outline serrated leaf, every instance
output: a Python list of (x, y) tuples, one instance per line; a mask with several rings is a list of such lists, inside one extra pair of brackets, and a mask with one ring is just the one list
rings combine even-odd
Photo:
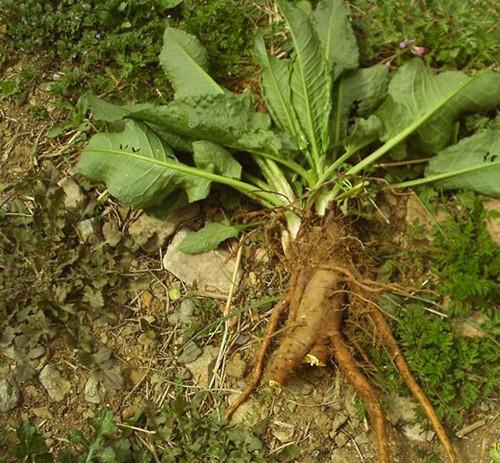
[(458, 189), (463, 188), (470, 189), (486, 195), (500, 197), (500, 129), (490, 129), (476, 134), (462, 140), (458, 143), (447, 148), (431, 159), (425, 172), (427, 178), (439, 175), (448, 175), (459, 172), (463, 173), (435, 182), (443, 189)]
[(247, 94), (238, 95), (234, 94), (222, 94), (186, 98), (177, 100), (167, 105), (159, 106), (142, 111), (132, 113), (127, 117), (158, 125), (174, 133), (195, 139), (215, 142), (235, 149), (254, 150), (260, 150), (269, 153), (279, 153), (281, 146), (280, 140), (270, 129), (270, 120), (268, 115), (255, 110), (251, 96)]
[(210, 223), (198, 231), (190, 233), (186, 236), (180, 246), (181, 251), (187, 254), (194, 254), (206, 252), (214, 250), (218, 248), (219, 244), (228, 239), (237, 237), (240, 233), (240, 229), (223, 222), (217, 223)]
[(356, 39), (349, 20), (349, 11), (345, 3), (341, 0), (321, 0), (318, 4), (312, 16), (314, 25), (320, 40), (334, 80), (336, 80), (345, 70), (356, 69), (359, 65), (359, 51)]
[(290, 84), (292, 104), (302, 129), (310, 145), (313, 156), (318, 163), (318, 157), (327, 150), (329, 142), (329, 121), (331, 106), (331, 78), (320, 41), (309, 17), (302, 11), (294, 7), (284, 0), (277, 0), (278, 5), (290, 29), (295, 53), (293, 60)]
[(464, 112), (486, 110), (500, 104), (500, 74), (490, 71), (483, 71), (471, 78), (461, 71), (448, 71), (436, 74), (426, 67), (420, 59), (416, 58), (402, 66), (396, 73), (389, 84), (388, 97), (377, 112), (384, 125), (382, 139), (386, 141), (396, 136), (428, 112), (441, 101), (446, 101), (442, 108), (417, 130), (418, 140), (422, 150), (428, 153), (436, 153), (445, 148), (451, 141), (454, 133), (453, 126), (457, 118)]
[(164, 44), (159, 59), (167, 77), (173, 85), (175, 92), (175, 97), (179, 98), (215, 94), (221, 94), (225, 92), (209, 75), (206, 71), (208, 66), (207, 61), (207, 54), (205, 49), (200, 43), (196, 37), (182, 30), (170, 27), (166, 27), (164, 34)]
[(276, 125), (292, 136), (299, 145), (304, 143), (297, 117), (292, 107), (291, 98), (290, 79), (292, 68), (289, 60), (281, 60), (268, 55), (262, 35), (258, 34), (255, 41), (255, 51), (257, 60), (262, 68), (261, 81), (261, 92), (267, 107)]

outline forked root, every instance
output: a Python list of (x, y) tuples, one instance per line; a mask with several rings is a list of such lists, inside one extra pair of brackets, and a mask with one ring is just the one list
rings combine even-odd
[(371, 319), (376, 329), (381, 336), (384, 344), (388, 349), (398, 370), (410, 391), (420, 404), (423, 409), (447, 454), (450, 463), (459, 463), (458, 457), (454, 448), (435, 410), (427, 396), (414, 377), (394, 336), (390, 327), (382, 313), (378, 309), (370, 312)]
[(276, 331), (281, 317), (288, 305), (288, 297), (286, 297), (273, 308), (271, 316), (266, 329), (266, 335), (261, 344), (257, 355), (254, 368), (251, 374), (250, 379), (246, 387), (234, 402), (230, 405), (225, 414), (225, 418), (229, 420), (234, 413), (248, 398), (258, 385), (262, 376), (266, 354), (271, 344), (272, 338)]
[(377, 447), (377, 451), (379, 463), (390, 463), (392, 462), (385, 422), (384, 414), (377, 395), (368, 380), (362, 372), (356, 365), (350, 351), (345, 344), (341, 333), (343, 314), (342, 308), (336, 308), (332, 314), (334, 322), (330, 338), (332, 344), (334, 357), (339, 368), (356, 391), (364, 400), (374, 432)]

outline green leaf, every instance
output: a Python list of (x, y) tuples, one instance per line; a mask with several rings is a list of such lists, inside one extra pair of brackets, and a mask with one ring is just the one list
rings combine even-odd
[(366, 119), (360, 118), (355, 119), (350, 135), (344, 139), (343, 143), (347, 151), (353, 152), (377, 140), (379, 132), (382, 128), (382, 123), (378, 117), (374, 115), (372, 115)]
[(334, 146), (338, 147), (347, 135), (349, 118), (353, 111), (352, 107), (356, 104), (355, 113), (359, 116), (368, 116), (380, 105), (386, 95), (388, 79), (388, 70), (386, 66), (380, 65), (376, 65), (369, 68), (365, 68), (354, 71), (344, 75), (339, 81), (334, 92), (334, 108), (332, 125), (334, 137)]
[(86, 95), (89, 109), (91, 110), (94, 118), (98, 120), (109, 122), (113, 122), (121, 120), (135, 111), (140, 111), (154, 106), (151, 104), (123, 105), (121, 106), (112, 104), (90, 93)]
[(224, 90), (210, 77), (206, 71), (208, 66), (207, 61), (207, 53), (196, 37), (181, 30), (167, 26), (164, 32), (164, 44), (159, 59), (162, 66), (175, 91), (175, 97), (180, 98), (204, 95), (224, 94)]
[(417, 130), (418, 140), (423, 151), (430, 153), (435, 153), (445, 148), (451, 141), (454, 133), (453, 126), (457, 118), (464, 112), (490, 109), (500, 104), (500, 74), (489, 71), (483, 71), (472, 77), (468, 77), (465, 73), (457, 71), (447, 71), (436, 75), (424, 65), (420, 59), (416, 58), (402, 66), (393, 77), (389, 85), (389, 96), (377, 112), (384, 125), (382, 139), (386, 141), (396, 136), (442, 101), (446, 101), (442, 108)]
[(429, 180), (434, 176), (451, 175), (445, 179), (436, 181), (437, 185), (444, 189), (454, 189), (467, 188), (488, 195), (500, 197), (500, 129), (490, 129), (476, 134), (462, 140), (458, 143), (449, 147), (434, 157), (429, 163), (424, 176)]
[(167, 161), (173, 163), (178, 163), (171, 150), (149, 129), (142, 124), (128, 121), (123, 132), (115, 133), (105, 133), (94, 135), (85, 149), (78, 164), (78, 171), (90, 178), (104, 182), (111, 194), (121, 201), (133, 207), (142, 208), (150, 207), (160, 203), (171, 193), (179, 187), (182, 180), (177, 172), (151, 161)]
[(359, 51), (356, 39), (349, 20), (349, 11), (345, 3), (341, 0), (321, 0), (318, 4), (313, 14), (313, 22), (323, 48), (330, 70), (333, 74), (334, 81), (346, 70), (355, 69), (359, 66)]
[(193, 143), (194, 154), (193, 158), (196, 166), (205, 171), (211, 172), (228, 177), (237, 179), (241, 178), (242, 167), (225, 148), (215, 143), (207, 141), (201, 141)]
[(49, 463), (53, 462), (52, 456), (49, 452), (44, 440), (38, 433), (34, 425), (29, 422), (25, 422), (15, 430), (19, 441), (16, 450), (16, 456), (22, 461), (32, 462)]
[(292, 6), (286, 0), (277, 0), (278, 5), (289, 27), (294, 45), (295, 55), (293, 59), (291, 79), (290, 83), (292, 104), (303, 131), (310, 145), (316, 169), (319, 170), (320, 156), (327, 150), (329, 142), (329, 121), (331, 106), (331, 78), (321, 44), (309, 17), (302, 11)]
[(255, 51), (258, 62), (262, 68), (261, 81), (261, 92), (268, 110), (277, 126), (292, 136), (299, 146), (304, 145), (305, 141), (300, 129), (297, 117), (292, 107), (291, 99), (290, 78), (292, 69), (289, 60), (280, 60), (274, 57), (269, 56), (266, 49), (262, 34), (257, 34), (255, 42)]
[(232, 226), (227, 223), (222, 222), (218, 223), (210, 223), (204, 226), (203, 228), (196, 232), (189, 233), (180, 245), (180, 250), (187, 254), (196, 254), (211, 251), (217, 249), (220, 243), (230, 238), (234, 238), (238, 236), (240, 232), (239, 228)]
[(279, 153), (281, 146), (280, 140), (270, 129), (269, 115), (255, 111), (251, 96), (247, 94), (238, 95), (234, 94), (221, 94), (186, 98), (174, 101), (167, 105), (154, 107), (143, 111), (131, 113), (128, 117), (155, 124), (184, 137), (215, 142), (236, 149), (242, 149), (250, 151), (263, 151), (267, 153)]
[(179, 5), (184, 0), (156, 0), (159, 6), (164, 9), (171, 9)]

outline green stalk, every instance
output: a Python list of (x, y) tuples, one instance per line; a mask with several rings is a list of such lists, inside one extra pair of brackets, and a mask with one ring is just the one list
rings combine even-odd
[(480, 72), (475, 76), (466, 80), (463, 84), (459, 85), (452, 93), (442, 100), (439, 103), (409, 126), (398, 134), (389, 140), (377, 150), (347, 171), (347, 174), (354, 175), (370, 165), (397, 145), (430, 119), (438, 111), (456, 95), (479, 77), (482, 73)]
[(231, 178), (215, 174), (193, 167), (184, 164), (158, 160), (153, 158), (142, 156), (140, 154), (108, 149), (94, 149), (91, 151), (107, 154), (114, 154), (134, 158), (147, 163), (154, 164), (186, 174), (202, 178), (234, 188), (247, 196), (253, 200), (261, 203), (266, 207), (280, 206), (281, 204), (276, 202), (276, 196), (271, 193), (261, 191), (253, 185)]
[(395, 188), (403, 188), (417, 186), (428, 183), (446, 179), (474, 172), (480, 170), (493, 167), (500, 167), (500, 161), (489, 162), (491, 163), (482, 164), (457, 170), (440, 174), (431, 175), (431, 176), (390, 185), (390, 187)]

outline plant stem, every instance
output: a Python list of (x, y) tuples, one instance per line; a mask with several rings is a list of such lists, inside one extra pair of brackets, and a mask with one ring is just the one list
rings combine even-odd
[(436, 181), (443, 180), (457, 176), (468, 174), (476, 171), (493, 167), (500, 167), (500, 161), (495, 161), (489, 163), (477, 165), (453, 171), (440, 174), (437, 174), (422, 178), (398, 183), (390, 185), (390, 187), (395, 188), (401, 188), (417, 186), (428, 183)]

